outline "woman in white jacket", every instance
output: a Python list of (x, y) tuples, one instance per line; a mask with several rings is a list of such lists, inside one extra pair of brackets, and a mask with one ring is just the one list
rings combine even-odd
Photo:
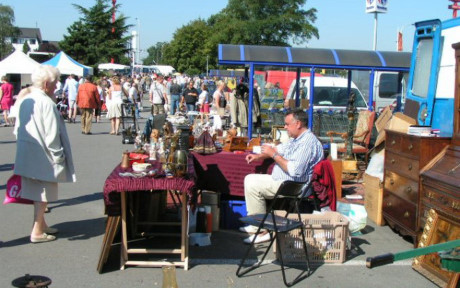
[(34, 200), (34, 223), (30, 238), (32, 243), (48, 242), (57, 239), (52, 234), (56, 234), (58, 230), (47, 225), (44, 215), (48, 202), (58, 200), (58, 182), (75, 182), (76, 180), (69, 141), (64, 122), (57, 109), (52, 97), (55, 87), (60, 75), (59, 70), (52, 66), (42, 65), (32, 74), (33, 86), (28, 94), (20, 101), (15, 130), (17, 137), (16, 159), (14, 173), (21, 176), (22, 198)]

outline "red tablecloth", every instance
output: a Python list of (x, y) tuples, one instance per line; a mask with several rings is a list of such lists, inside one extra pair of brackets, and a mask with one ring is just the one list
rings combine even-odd
[(230, 152), (221, 152), (209, 155), (202, 155), (192, 151), (191, 156), (192, 156), (196, 175), (196, 184), (198, 189), (202, 189), (214, 191), (234, 196), (244, 196), (244, 177), (249, 174), (257, 173), (262, 174), (271, 174), (274, 163), (272, 159), (266, 159), (263, 161), (255, 161), (248, 165), (245, 159), (247, 153), (237, 154)]
[[(131, 168), (125, 170), (118, 165), (111, 173), (108, 177), (105, 182), (103, 191), (104, 195), (104, 201), (106, 209), (106, 213), (110, 216), (117, 216), (121, 214), (120, 206), (121, 202), (119, 192), (125, 191), (126, 192), (152, 190), (176, 190), (188, 194), (190, 201), (194, 201), (196, 196), (195, 189), (195, 184), (194, 180), (187, 177), (176, 177), (172, 178), (147, 176), (140, 178), (119, 176), (119, 173), (126, 172), (132, 172)], [(160, 165), (157, 161), (153, 163), (154, 168), (160, 168)]]

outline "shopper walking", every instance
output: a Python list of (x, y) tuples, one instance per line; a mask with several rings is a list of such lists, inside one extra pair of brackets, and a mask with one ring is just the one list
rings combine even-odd
[(76, 103), (81, 110), (81, 126), (82, 134), (91, 135), (92, 118), (94, 110), (101, 106), (100, 94), (96, 85), (92, 83), (92, 76), (88, 74), (85, 78), (84, 83), (79, 86), (78, 91), (77, 99)]
[(3, 111), (4, 125), (7, 126), (13, 125), (12, 119), (9, 119), (8, 117), (11, 107), (14, 103), (13, 98), (13, 86), (12, 84), (8, 82), (8, 78), (4, 75), (1, 79), (2, 85), (1, 84), (0, 97), (0, 107)]

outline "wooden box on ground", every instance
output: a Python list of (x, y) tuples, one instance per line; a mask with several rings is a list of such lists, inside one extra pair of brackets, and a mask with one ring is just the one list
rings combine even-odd
[(364, 173), (363, 179), (363, 183), (365, 190), (365, 194), (364, 205), (369, 219), (371, 220), (379, 226), (383, 226), (385, 223), (382, 212), (383, 198), (383, 184), (378, 177), (375, 177)]
[[(346, 258), (346, 244), (348, 236), (348, 221), (345, 216), (337, 212), (328, 212), (320, 214), (301, 214), (302, 220), (306, 229), (305, 236), (310, 263), (343, 263)], [(280, 234), (280, 245), (283, 256), (284, 263), (289, 263), (304, 262), (305, 260), (302, 241), (302, 237), (299, 228), (286, 233)], [(297, 215), (291, 213), (287, 218), (297, 219)], [(280, 256), (278, 249), (274, 249), (278, 260)], [(285, 211), (280, 211), (277, 215), (284, 215)]]

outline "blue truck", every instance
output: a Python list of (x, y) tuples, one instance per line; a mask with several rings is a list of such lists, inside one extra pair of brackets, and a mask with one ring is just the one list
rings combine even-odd
[(444, 21), (436, 20), (429, 20), (416, 23), (408, 85), (405, 103), (404, 113), (409, 116), (417, 120), (418, 125), (429, 126), (440, 131), (440, 136), (451, 137), (453, 132), (454, 98), (455, 61), (454, 50), (451, 45), (460, 41), (460, 18), (455, 18)]

